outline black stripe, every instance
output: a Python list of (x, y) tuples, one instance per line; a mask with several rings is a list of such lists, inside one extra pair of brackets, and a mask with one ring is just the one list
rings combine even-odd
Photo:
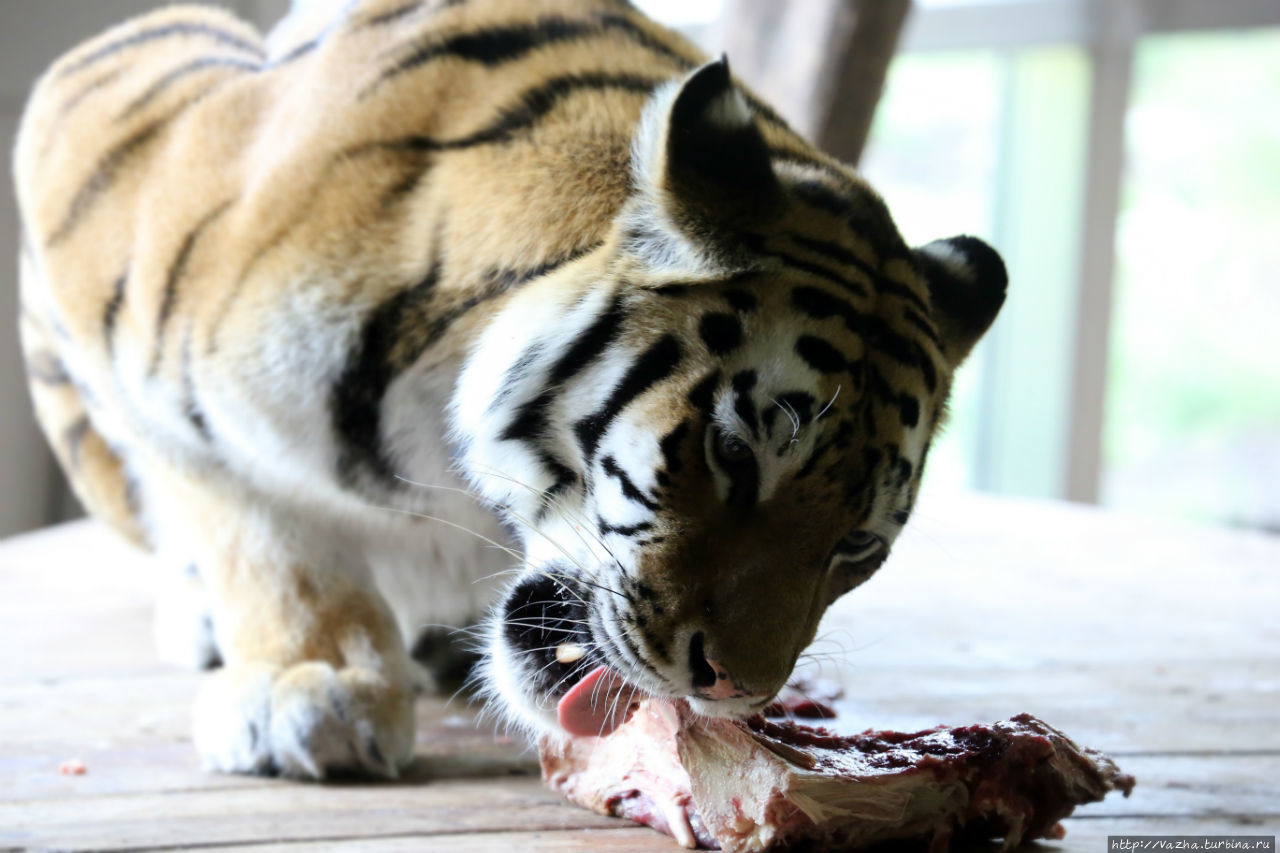
[[(440, 273), (439, 258), (421, 281), (394, 294), (368, 314), (360, 342), (331, 393), (334, 429), (343, 445), (337, 463), (339, 475), (349, 485), (353, 484), (361, 467), (384, 480), (393, 480), (393, 472), (381, 446), (381, 401), (395, 376), (439, 341), (455, 322), (474, 308), (528, 281), (541, 276), (595, 248), (594, 245), (526, 270), (492, 270), (472, 297), (439, 313), (432, 304)], [(576, 481), (576, 475), (566, 468), (568, 479), (553, 471), (562, 489)]]
[(927, 390), (932, 394), (937, 389), (937, 378), (935, 365), (930, 355), (921, 348), (917, 348), (918, 360), (918, 365), (923, 375)]
[(518, 357), (504, 376), (501, 387), (491, 400), (486, 408), (486, 412), (493, 413), (503, 406), (507, 401), (526, 380), (532, 370), (543, 357), (545, 347), (543, 341), (536, 341)]
[(926, 385), (931, 393), (936, 390), (937, 382), (936, 369), (932, 359), (915, 340), (906, 338), (892, 329), (879, 317), (864, 317), (862, 320), (868, 344), (898, 363), (921, 371)]
[(116, 53), (148, 42), (171, 37), (198, 36), (207, 37), (217, 42), (249, 52), (261, 57), (263, 53), (261, 46), (206, 24), (190, 23), (174, 23), (141, 30), (110, 42), (58, 72), (60, 77), (70, 76)]
[(560, 494), (579, 482), (579, 477), (576, 473), (551, 453), (545, 450), (539, 453), (539, 460), (548, 470), (553, 478), (553, 484), (544, 491), (541, 504), (535, 515), (535, 522), (542, 522), (551, 509), (555, 498)]
[(821, 265), (805, 261), (789, 253), (778, 251), (766, 251), (765, 253), (781, 261), (787, 265), (801, 270), (831, 282), (859, 297), (867, 298), (871, 296), (865, 286)]
[(385, 142), (366, 143), (347, 149), (343, 156), (360, 156), (372, 148), (394, 151), (423, 152), (442, 152), (504, 142), (512, 138), (520, 131), (531, 127), (568, 96), (581, 91), (621, 90), (646, 95), (663, 82), (661, 79), (628, 74), (585, 73), (564, 75), (552, 78), (540, 86), (526, 90), (519, 97), (514, 105), (500, 110), (498, 120), (484, 128), (462, 137), (448, 140), (441, 140), (416, 135)]
[(849, 366), (849, 360), (835, 347), (824, 339), (810, 335), (800, 335), (795, 344), (795, 352), (813, 369), (822, 373), (839, 373), (847, 371)]
[[(547, 413), (561, 385), (595, 360), (619, 335), (625, 315), (619, 297), (615, 296), (609, 307), (560, 357), (549, 372), (546, 383), (537, 396), (521, 405), (513, 419), (500, 435), (500, 440), (535, 441), (541, 438), (546, 430), (548, 419)], [(505, 383), (514, 381), (509, 373)]]
[(597, 528), (601, 536), (612, 534), (616, 534), (626, 537), (631, 537), (638, 533), (644, 532), (652, 529), (652, 522), (648, 521), (643, 521), (632, 525), (616, 526), (606, 521), (601, 517), (597, 517)]
[(200, 100), (204, 93), (200, 93), (183, 102), (167, 114), (145, 125), (107, 151), (98, 161), (93, 171), (77, 190), (61, 223), (47, 239), (46, 245), (51, 248), (68, 237), (89, 212), (101, 196), (111, 188), (124, 165), (157, 137), (165, 127), (188, 107)]
[(191, 358), (191, 337), (189, 332), (184, 339), (182, 349), (182, 384), (184, 399), (184, 409), (186, 416), (200, 437), (206, 442), (211, 442), (212, 436), (204, 412), (198, 401), (192, 369)]
[(705, 345), (713, 355), (722, 356), (729, 354), (741, 345), (743, 337), (742, 324), (735, 315), (722, 312), (714, 312), (703, 315), (699, 324), (699, 333)]
[(613, 455), (604, 455), (601, 464), (605, 473), (619, 482), (623, 495), (630, 500), (643, 506), (651, 511), (656, 512), (659, 508), (659, 503), (647, 495), (632, 481), (625, 471), (621, 469)]
[[(669, 282), (664, 284), (649, 288), (650, 292), (663, 296), (674, 297), (682, 297), (694, 292), (696, 285), (682, 282)], [(631, 231), (624, 241), (630, 243), (641, 242), (645, 239), (637, 235), (635, 231)]]
[(759, 427), (756, 409), (750, 394), (757, 381), (757, 373), (753, 370), (743, 370), (733, 376), (732, 381), (735, 397), (734, 405), (736, 414), (744, 422), (754, 435), (758, 435)]
[(626, 313), (622, 306), (620, 296), (615, 296), (606, 311), (581, 334), (577, 338), (569, 349), (557, 360), (548, 377), (548, 383), (558, 385), (571, 378), (596, 359), (609, 346), (618, 338)]
[(900, 421), (904, 427), (912, 428), (919, 424), (920, 407), (919, 402), (914, 395), (907, 393), (898, 393), (881, 373), (873, 368), (868, 373), (870, 381), (869, 385), (879, 399), (898, 408)]
[(433, 319), (430, 323), (421, 344), (413, 347), (414, 359), (436, 343), (446, 334), (453, 324), (476, 307), (526, 283), (549, 273), (563, 265), (573, 261), (599, 247), (597, 243), (587, 247), (547, 261), (533, 268), (521, 269), (491, 269), (485, 277), (485, 283), (478, 288), (478, 293)]
[(766, 238), (760, 234), (742, 232), (738, 235), (750, 249), (758, 254), (777, 259), (786, 265), (831, 282), (861, 298), (869, 298), (870, 294), (862, 284), (851, 280), (837, 272), (826, 267), (797, 257), (790, 253), (780, 250), (772, 249), (766, 246)]
[(51, 248), (66, 238), (83, 219), (100, 196), (112, 186), (119, 171), (126, 162), (156, 137), (173, 116), (172, 114), (155, 121), (142, 128), (109, 150), (98, 162), (94, 170), (73, 196), (70, 206), (61, 223), (47, 239), (47, 246)]
[(257, 71), (260, 67), (258, 63), (234, 57), (210, 56), (195, 59), (173, 69), (160, 77), (140, 95), (129, 102), (116, 116), (116, 122), (125, 120), (144, 108), (181, 79), (209, 68), (231, 68), (248, 71)]
[(842, 246), (832, 241), (816, 239), (792, 232), (786, 235), (791, 241), (811, 252), (824, 256), (840, 264), (853, 267), (861, 272), (872, 282), (874, 286), (879, 284), (881, 277), (873, 266)]
[(722, 295), (729, 303), (733, 309), (741, 313), (751, 313), (757, 308), (757, 300), (753, 294), (745, 290), (737, 288), (731, 288), (723, 291)]
[(440, 261), (438, 257), (421, 281), (398, 292), (369, 313), (362, 330), (360, 341), (331, 393), (331, 407), (335, 430), (341, 442), (338, 463), (339, 473), (347, 483), (354, 481), (358, 469), (363, 467), (383, 478), (391, 479), (394, 473), (382, 447), (381, 424), (381, 402), (397, 371), (392, 355), (400, 337), (405, 316), (414, 314), (429, 302), (439, 281)]
[(422, 8), (424, 4), (418, 0), (418, 2), (411, 2), (371, 17), (362, 23), (360, 27), (373, 27), (384, 26), (411, 15)]
[(518, 59), (533, 50), (562, 41), (602, 32), (601, 28), (585, 21), (573, 21), (557, 17), (540, 18), (532, 24), (489, 28), (462, 33), (440, 40), (430, 39), (413, 47), (408, 54), (382, 72), (374, 83), (362, 90), (359, 97), (366, 98), (382, 84), (395, 77), (418, 68), (436, 59), (447, 58), (479, 63), (492, 67)]
[(706, 416), (710, 415), (714, 402), (714, 392), (720, 380), (720, 370), (713, 370), (708, 373), (689, 391), (687, 398), (690, 404), (699, 412)]
[(68, 468), (73, 470), (79, 468), (81, 450), (84, 442), (90, 430), (90, 423), (87, 416), (83, 415), (63, 430), (61, 438), (66, 450), (68, 462)]
[(58, 113), (60, 119), (72, 111), (86, 98), (94, 92), (109, 85), (123, 74), (126, 68), (117, 68), (103, 74), (86, 84), (75, 93), (67, 98), (59, 108)]
[(795, 479), (801, 479), (810, 475), (814, 470), (818, 462), (830, 447), (830, 443), (821, 443), (815, 446), (810, 456), (795, 474)]
[(799, 420), (802, 425), (808, 423), (812, 418), (816, 402), (812, 395), (803, 391), (791, 391), (779, 394), (775, 399), (777, 403), (790, 410)]
[(634, 43), (674, 61), (682, 69), (692, 68), (692, 63), (624, 17), (611, 15), (597, 15), (594, 20), (568, 19), (557, 16), (541, 17), (530, 23), (500, 26), (460, 33), (443, 39), (430, 38), (413, 45), (406, 55), (382, 72), (374, 82), (361, 91), (359, 99), (366, 98), (387, 81), (438, 59), (446, 58), (482, 64), (491, 68), (517, 60), (533, 51), (556, 43), (617, 32), (623, 33)]
[(681, 359), (681, 348), (675, 336), (669, 334), (662, 337), (639, 357), (612, 392), (609, 398), (600, 410), (579, 420), (573, 428), (587, 460), (592, 458), (604, 431), (622, 409), (654, 385), (671, 374)]
[(943, 349), (939, 336), (933, 324), (921, 314), (909, 308), (904, 308), (903, 313), (904, 318), (919, 329), (939, 350)]
[[(839, 176), (844, 189), (836, 189), (818, 180), (802, 180), (791, 185), (793, 195), (806, 204), (841, 220), (857, 234), (872, 243), (886, 260), (892, 256), (899, 256), (911, 263), (912, 256), (895, 227), (883, 201), (862, 186), (852, 184), (843, 176)], [(902, 293), (903, 298), (912, 298), (908, 294)]]
[(779, 408), (775, 406), (768, 407), (761, 413), (761, 420), (767, 437), (772, 438), (774, 425), (779, 414)]
[(903, 285), (883, 277), (877, 280), (877, 287), (881, 293), (895, 296), (909, 302), (926, 315), (931, 313), (930, 308), (917, 292)]
[(919, 422), (920, 409), (918, 400), (912, 395), (905, 393), (899, 396), (898, 402), (901, 422), (904, 427), (913, 428), (917, 426)]
[(71, 378), (58, 355), (48, 350), (38, 350), (28, 354), (25, 361), (26, 375), (30, 381), (51, 386), (65, 385), (71, 383)]
[(125, 289), (128, 273), (127, 269), (115, 280), (112, 295), (104, 306), (102, 324), (104, 342), (109, 356), (114, 353), (114, 340), (118, 317), (125, 295)]
[(730, 487), (726, 499), (726, 505), (737, 508), (749, 508), (757, 503), (759, 492), (759, 464), (754, 456), (750, 456), (729, 466), (720, 462), (730, 480)]
[[(384, 26), (411, 15), (423, 8), (426, 4), (420, 0), (415, 1), (374, 16), (361, 23), (360, 27), (369, 27)], [(435, 11), (463, 5), (469, 0), (438, 0), (435, 4)]]
[(379, 197), (379, 208), (386, 212), (416, 191), (426, 173), (426, 169), (414, 164), (406, 164), (410, 166), (403, 172), (403, 176), (397, 181), (386, 188)]
[(805, 286), (797, 286), (791, 290), (791, 302), (794, 307), (812, 319), (823, 320), (834, 317), (842, 320), (849, 331), (861, 336), (864, 331), (863, 317), (846, 300), (817, 287)]
[(803, 180), (790, 185), (792, 192), (796, 197), (810, 206), (842, 219), (851, 211), (851, 205), (850, 200), (838, 190), (816, 180)]
[(690, 429), (689, 421), (682, 421), (660, 440), (660, 449), (665, 461), (665, 471), (658, 472), (657, 479), (660, 484), (665, 484), (669, 479), (669, 475), (677, 473), (683, 468), (683, 461), (680, 454), (684, 440)]
[(548, 425), (548, 410), (556, 397), (554, 390), (544, 390), (543, 392), (519, 406), (515, 415), (499, 435), (499, 440), (527, 443), (535, 443), (542, 438)]
[(186, 236), (169, 268), (156, 321), (152, 357), (149, 367), (149, 374), (154, 375), (158, 370), (163, 351), (166, 329), (177, 301), (178, 285), (185, 273), (195, 246), (203, 233), (211, 224), (231, 207), (236, 199), (228, 199), (204, 215), (201, 219)]
[(320, 43), (318, 39), (314, 39), (297, 46), (283, 56), (268, 63), (266, 68), (274, 69), (288, 64), (308, 54), (316, 49)]
[[(672, 61), (683, 70), (690, 70), (698, 64), (695, 60), (678, 52), (660, 38), (643, 29), (634, 19), (623, 15), (601, 14), (596, 17), (603, 26), (610, 30), (623, 32), (635, 43)], [(782, 122), (766, 105), (761, 105), (763, 114), (772, 121)], [(748, 100), (754, 103), (754, 99), (746, 92)]]

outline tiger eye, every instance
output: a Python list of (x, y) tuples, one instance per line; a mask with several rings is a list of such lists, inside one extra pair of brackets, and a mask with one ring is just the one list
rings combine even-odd
[(746, 443), (736, 436), (728, 433), (718, 433), (716, 441), (716, 450), (718, 457), (727, 462), (739, 462), (744, 461), (752, 457), (752, 450)]

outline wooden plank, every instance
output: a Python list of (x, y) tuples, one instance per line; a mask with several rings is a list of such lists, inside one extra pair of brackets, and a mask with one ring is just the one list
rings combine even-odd
[(83, 520), (4, 540), (0, 544), (0, 622), (7, 627), (0, 639), (0, 684), (16, 679), (52, 679), (74, 675), (101, 676), (111, 673), (154, 673), (174, 671), (158, 662), (151, 639), (151, 591), (155, 568), (148, 558), (104, 526)]
[[(71, 680), (48, 686), (42, 683), (9, 685), (0, 704), (0, 802), (76, 796), (259, 787), (264, 780), (202, 772), (190, 736), (189, 706), (199, 676)], [(406, 783), (464, 776), (479, 777), (537, 773), (536, 756), (524, 745), (477, 721), (478, 711), (459, 698), (455, 703), (439, 697), (422, 697), (416, 704), (418, 756), (404, 774)], [(67, 777), (57, 774), (59, 763), (74, 757), (89, 768), (85, 776)]]
[(1280, 597), (1280, 538), (1189, 524), (1177, 526), (1137, 517), (1045, 501), (933, 496), (924, 497), (884, 568), (876, 576), (832, 607), (824, 626), (850, 653), (847, 661), (854, 667), (928, 665), (1032, 671), (1049, 665), (1132, 664), (1136, 673), (1171, 663), (1205, 663), (1207, 674), (1221, 660), (1280, 661), (1280, 623), (1272, 617)]
[(556, 851), (588, 851), (592, 853), (671, 853), (680, 849), (668, 838), (653, 830), (617, 820), (615, 826), (548, 831), (482, 832), (476, 833), (360, 839), (329, 839), (317, 842), (309, 841), (240, 846), (213, 849), (232, 849), (249, 853), (308, 853), (334, 850), (344, 853), (416, 853), (423, 851), (434, 852), (481, 853), (485, 851), (519, 851), (523, 853), (552, 853)]
[[(10, 828), (0, 841), (71, 849), (167, 846), (197, 837), (204, 843), (228, 843), (258, 840), (317, 840), (384, 836), (450, 834), (463, 830), (607, 827), (612, 821), (564, 804), (535, 777), (442, 780), (410, 777), (398, 783), (309, 785), (262, 779), (253, 788), (135, 794), (130, 796), (80, 796), (0, 804), (0, 827)], [(1265, 755), (1131, 756), (1121, 759), (1122, 767), (1140, 779), (1131, 799), (1113, 797), (1078, 809), (1080, 818), (1111, 817), (1129, 819), (1198, 817), (1219, 819), (1254, 818), (1280, 821), (1280, 753)]]
[[(237, 853), (307, 853), (332, 850), (341, 853), (415, 853), (419, 851), (457, 851), (461, 853), (502, 850), (518, 850), (522, 853), (547, 853), (551, 851), (598, 851), (602, 853), (670, 853), (678, 849), (670, 841), (650, 830), (621, 824), (616, 828), (534, 832), (484, 833), (368, 839), (333, 840), (262, 845), (235, 846)], [(1050, 853), (1106, 853), (1108, 835), (1152, 835), (1165, 834), (1212, 835), (1273, 834), (1275, 826), (1239, 818), (1113, 818), (1089, 819), (1071, 818), (1064, 822), (1068, 836), (1061, 842), (1042, 842), (1028, 849)], [(997, 845), (970, 845), (967, 851), (998, 851)]]
[(1119, 766), (1139, 779), (1131, 797), (1108, 796), (1104, 801), (1083, 807), (1077, 812), (1084, 817), (1145, 818), (1195, 816), (1207, 818), (1262, 817), (1280, 821), (1280, 751), (1269, 754), (1210, 755), (1138, 755), (1118, 757)]
[[(267, 780), (254, 790), (134, 795), (130, 797), (81, 797), (22, 804), (0, 804), (0, 843), (69, 849), (134, 849), (188, 844), (197, 838), (203, 846), (261, 840), (316, 840), (329, 844), (336, 840), (410, 835), (417, 839), (438, 835), (454, 838), (460, 831), (604, 829), (618, 822), (566, 805), (532, 778), (524, 779), (460, 780), (424, 784), (304, 785)], [(1154, 757), (1131, 757), (1124, 765), (1140, 777), (1131, 799), (1112, 798), (1080, 808), (1073, 827), (1108, 817), (1118, 822), (1203, 820), (1226, 825), (1251, 821), (1280, 822), (1277, 756)]]
[(612, 826), (617, 821), (566, 805), (534, 776), (508, 779), (456, 779), (438, 782), (304, 784), (272, 779), (250, 789), (163, 792), (114, 796), (87, 796), (0, 804), (0, 843), (71, 850), (101, 850), (180, 846), (198, 840), (204, 844), (434, 834), (473, 831), (553, 829)]
[(842, 715), (838, 727), (849, 732), (869, 727), (911, 730), (939, 724), (953, 725), (1006, 718), (1020, 712), (1033, 713), (1085, 745), (1116, 753), (1280, 749), (1280, 678), (1272, 661), (1218, 662), (1211, 669), (1199, 664), (1135, 670), (1126, 665), (1074, 667), (1051, 666), (1030, 670), (966, 670), (952, 667), (920, 668), (849, 667), (836, 673), (846, 687), (846, 697), (835, 704)]
[[(1120, 755), (1133, 753), (1280, 749), (1280, 687), (1271, 663), (1219, 664), (1210, 675), (1192, 665), (1136, 673), (1124, 666), (1022, 671), (868, 667), (834, 672), (845, 681), (848, 696), (836, 703), (842, 715), (833, 726), (846, 732), (872, 728), (918, 729), (934, 725), (992, 721), (1028, 710), (1065, 731), (1081, 743)], [(201, 772), (189, 736), (189, 704), (199, 677), (186, 675), (9, 684), (0, 703), (0, 800), (44, 799), (76, 792), (97, 794), (238, 787), (254, 781)], [(534, 770), (534, 757), (521, 745), (475, 724), (476, 708), (428, 696), (417, 703), (419, 760), (413, 771), (417, 777), (496, 775)], [(55, 774), (59, 762), (76, 757), (90, 767), (87, 776), (70, 779)]]
[[(1124, 668), (1033, 673), (918, 671), (905, 674), (881, 670), (860, 672), (849, 697), (836, 703), (843, 715), (833, 726), (845, 732), (873, 728), (919, 729), (940, 723), (991, 721), (1025, 710), (1038, 714), (1082, 743), (1117, 754), (1280, 750), (1276, 729), (1278, 698), (1275, 690), (1246, 694), (1214, 691), (1272, 675), (1263, 663), (1202, 675), (1205, 690), (1191, 689), (1199, 670), (1184, 667), (1162, 685), (1159, 677), (1131, 678)], [(108, 694), (105, 681), (73, 682), (42, 690), (39, 685), (7, 692), (0, 711), (0, 801), (34, 800), (75, 795), (249, 787), (262, 781), (201, 772), (189, 739), (187, 701), (194, 684), (180, 690), (160, 678), (122, 681)], [(520, 744), (496, 735), (491, 727), (475, 727), (475, 709), (426, 697), (418, 702), (418, 759), (407, 777), (416, 780), (535, 772), (534, 756)], [(67, 778), (55, 773), (59, 762), (78, 757), (90, 770), (84, 777)]]

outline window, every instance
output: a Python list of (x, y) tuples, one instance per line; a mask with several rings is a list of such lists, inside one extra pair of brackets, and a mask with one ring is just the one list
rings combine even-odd
[(1137, 46), (1126, 136), (1126, 170), (1118, 228), (1116, 296), (1104, 434), (1103, 502), (1111, 505), (1280, 530), (1280, 355), (1275, 344), (1280, 318), (1280, 110), (1280, 29), (1257, 31), (1147, 37)]

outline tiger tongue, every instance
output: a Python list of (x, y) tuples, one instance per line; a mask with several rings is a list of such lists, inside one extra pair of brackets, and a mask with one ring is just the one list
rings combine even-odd
[(635, 704), (648, 696), (626, 681), (615, 671), (606, 666), (599, 666), (574, 685), (559, 701), (557, 709), (559, 725), (571, 736), (590, 737), (607, 735), (626, 721)]

